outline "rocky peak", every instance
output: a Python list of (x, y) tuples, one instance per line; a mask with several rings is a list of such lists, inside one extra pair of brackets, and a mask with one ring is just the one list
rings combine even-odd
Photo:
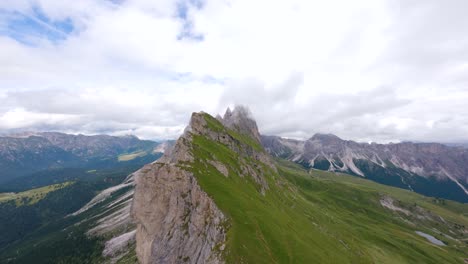
[[(262, 195), (270, 188), (265, 178), (265, 166), (277, 171), (270, 157), (261, 147), (260, 138), (255, 121), (251, 119), (248, 110), (238, 106), (232, 113), (229, 109), (223, 118), (215, 118), (203, 112), (193, 113), (189, 124), (170, 152), (166, 152), (162, 158), (155, 162), (147, 165), (136, 174), (136, 186), (132, 209), (132, 214), (137, 223), (136, 242), (136, 250), (139, 261), (144, 264), (156, 263), (223, 263), (220, 251), (224, 248), (227, 231), (225, 225), (226, 217), (198, 183), (199, 177), (204, 177), (208, 168), (219, 171), (219, 177), (252, 177)], [(225, 155), (231, 155), (235, 163), (227, 161)], [(216, 148), (221, 154), (213, 153)]]
[[(332, 134), (316, 134), (304, 142), (304, 148), (298, 148), (290, 140), (282, 139), (263, 139), (264, 148), (272, 155), (284, 157), (312, 168), (350, 173), (370, 178), (383, 183), (412, 190), (433, 196), (438, 196), (465, 202), (468, 198), (468, 153), (467, 149), (446, 146), (438, 143), (414, 143), (408, 142), (384, 144), (374, 144), (361, 143), (349, 140), (344, 140)], [(452, 191), (437, 191), (440, 184), (446, 184)], [(384, 177), (379, 176), (385, 173)], [(430, 185), (435, 187), (426, 187)]]
[(224, 118), (228, 118), (232, 116), (232, 112), (229, 106), (226, 110), (225, 115), (224, 113)]
[(220, 256), (214, 249), (225, 241), (225, 231), (222, 227), (225, 217), (212, 200), (201, 188), (193, 172), (186, 168), (195, 161), (193, 153), (193, 136), (206, 133), (206, 122), (203, 117), (204, 113), (194, 113), (184, 133), (176, 142), (171, 151), (165, 152), (162, 158), (151, 164), (146, 165), (135, 174), (135, 193), (131, 213), (137, 224), (136, 239), (136, 251), (139, 263), (145, 264), (166, 263), (222, 263)]
[(232, 112), (228, 107), (221, 121), (223, 125), (238, 132), (249, 136), (256, 140), (259, 144), (261, 141), (260, 136), (257, 125), (250, 112), (247, 107), (241, 106), (236, 106)]
[(322, 134), (318, 133), (305, 142), (305, 148), (310, 152), (319, 152), (331, 153), (343, 151), (346, 148), (347, 142), (343, 140), (335, 135), (331, 134)]
[(309, 140), (314, 141), (321, 141), (325, 143), (340, 142), (344, 141), (343, 140), (337, 136), (333, 134), (328, 133), (328, 134), (317, 133), (313, 135)]

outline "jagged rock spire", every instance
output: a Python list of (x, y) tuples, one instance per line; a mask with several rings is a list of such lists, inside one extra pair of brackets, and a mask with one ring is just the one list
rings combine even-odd
[(229, 106), (226, 110), (225, 115), (224, 113), (224, 118), (228, 118), (232, 116), (232, 112)]
[[(268, 154), (261, 149), (253, 147), (250, 141), (237, 135), (233, 136), (232, 130), (260, 141), (256, 123), (250, 116), (249, 111), (243, 107), (236, 107), (232, 112), (229, 108), (220, 122), (231, 129), (214, 129), (208, 124), (213, 122), (212, 117), (203, 112), (193, 113), (189, 124), (184, 133), (177, 141), (171, 152), (166, 152), (162, 158), (144, 167), (135, 174), (136, 187), (132, 205), (132, 216), (137, 225), (136, 238), (136, 254), (141, 264), (166, 263), (183, 263), (181, 256), (187, 257), (190, 263), (224, 263), (222, 255), (217, 246), (224, 248), (227, 230), (225, 224), (228, 219), (218, 207), (214, 201), (197, 182), (197, 176), (204, 175), (204, 168), (212, 166), (220, 172), (220, 177), (251, 177), (256, 183), (262, 196), (270, 188), (266, 179), (268, 171), (272, 173), (277, 171), (276, 167)], [(203, 151), (203, 145), (207, 142), (213, 146), (222, 144), (237, 156), (236, 166), (232, 166), (229, 162), (213, 155), (206, 159), (202, 156), (197, 156), (198, 151)], [(196, 139), (204, 138), (202, 145)], [(191, 168), (201, 168), (196, 170)]]
[(233, 111), (228, 107), (221, 121), (225, 126), (229, 128), (237, 131), (240, 133), (250, 136), (256, 140), (260, 143), (260, 136), (257, 125), (250, 112), (248, 108), (244, 106), (236, 106)]

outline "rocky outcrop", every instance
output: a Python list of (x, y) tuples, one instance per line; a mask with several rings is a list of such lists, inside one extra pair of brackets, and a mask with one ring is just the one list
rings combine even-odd
[(225, 239), (225, 231), (222, 226), (226, 218), (206, 193), (202, 191), (193, 174), (178, 167), (176, 163), (158, 163), (145, 166), (142, 170), (140, 175), (136, 177), (136, 188), (132, 210), (133, 216), (138, 223), (136, 237), (137, 244), (136, 251), (139, 261), (144, 264), (151, 263), (218, 263), (222, 262), (219, 255), (215, 250), (215, 246), (221, 246)]
[[(146, 165), (135, 176), (136, 186), (132, 208), (132, 215), (137, 223), (136, 242), (136, 251), (139, 261), (144, 264), (155, 263), (223, 263), (222, 253), (225, 247), (226, 234), (229, 220), (197, 182), (197, 178), (192, 167), (196, 164), (203, 167), (212, 166), (224, 177), (252, 177), (258, 185), (260, 193), (264, 193), (268, 188), (261, 166), (265, 166), (273, 170), (277, 170), (268, 154), (263, 150), (260, 144), (260, 138), (255, 121), (251, 119), (246, 108), (236, 107), (232, 113), (229, 109), (223, 118), (216, 119), (205, 113), (193, 113), (189, 124), (172, 149), (156, 162)], [(217, 160), (215, 156), (202, 158), (194, 155), (196, 140), (201, 138), (213, 144), (222, 144), (238, 156), (239, 166), (235, 167)]]
[[(246, 108), (239, 105), (232, 111), (228, 108), (223, 118), (217, 117), (224, 127), (220, 129), (209, 128), (207, 121), (213, 118), (206, 114), (193, 114), (188, 130), (191, 134), (198, 135), (202, 135), (212, 141), (221, 143), (236, 153), (241, 157), (238, 160), (240, 170), (233, 168), (229, 168), (238, 176), (243, 177), (247, 175), (253, 178), (260, 187), (261, 192), (264, 193), (269, 188), (264, 175), (265, 171), (257, 165), (247, 163), (245, 158), (253, 159), (273, 170), (276, 171), (276, 167), (271, 159), (270, 155), (265, 151), (261, 145), (260, 136), (256, 123), (252, 118)], [(247, 137), (252, 142), (245, 142), (242, 138), (238, 138), (239, 134)]]
[(86, 234), (88, 237), (97, 238), (101, 241), (105, 241), (103, 247), (102, 256), (104, 259), (102, 263), (116, 263), (125, 256), (133, 254), (133, 250), (135, 242), (136, 225), (130, 216), (130, 212), (134, 190), (134, 179), (135, 173), (128, 176), (122, 183), (103, 190), (99, 193), (89, 202), (80, 209), (66, 217), (72, 221), (73, 217), (81, 217), (85, 214), (85, 218), (74, 224), (76, 226), (82, 225), (87, 229)]
[(136, 177), (136, 186), (132, 210), (132, 215), (138, 223), (136, 237), (137, 244), (136, 251), (139, 261), (144, 264), (155, 263), (218, 263), (222, 262), (219, 255), (215, 250), (216, 246), (221, 246), (225, 239), (225, 231), (223, 225), (226, 218), (207, 194), (201, 190), (192, 172), (183, 169), (180, 165), (193, 162), (191, 146), (193, 132), (202, 129), (195, 114), (184, 134), (178, 139), (174, 147), (155, 163), (147, 165), (141, 169)]
[(233, 112), (229, 108), (227, 109), (224, 116), (221, 121), (225, 127), (235, 130), (241, 133), (249, 135), (253, 138), (260, 144), (261, 140), (256, 123), (248, 109), (242, 106), (236, 106)]
[(155, 149), (160, 143), (147, 140), (141, 140), (133, 136), (126, 136), (120, 137), (104, 135), (84, 136), (86, 135), (76, 135), (53, 132), (40, 132), (36, 133), (25, 133), (7, 136), (0, 136), (0, 173), (0, 182), (6, 182), (14, 179), (23, 176), (52, 168), (78, 168), (104, 166), (99, 164), (109, 164), (113, 161), (117, 163), (117, 159), (119, 155), (135, 152), (145, 152), (148, 159), (155, 158), (159, 155), (155, 152), (160, 152), (170, 147), (170, 142), (158, 149)]
[[(437, 189), (437, 182), (444, 182), (458, 193), (456, 198), (448, 194), (447, 198), (463, 201), (468, 198), (468, 149), (457, 147), (451, 147), (436, 143), (412, 143), (408, 142), (393, 144), (360, 143), (341, 139), (335, 135), (327, 134), (317, 134), (305, 141), (300, 141), (270, 136), (262, 136), (262, 143), (267, 151), (272, 155), (287, 158), (312, 168), (333, 171), (346, 172), (365, 177), (371, 178), (377, 175), (380, 177), (377, 181), (384, 183), (392, 182), (396, 186), (418, 191), (416, 185), (422, 186), (419, 191), (426, 195), (444, 197), (441, 193), (432, 193), (421, 188), (432, 189)], [(390, 176), (396, 178), (388, 180)], [(429, 185), (434, 185), (433, 187), (428, 188)]]

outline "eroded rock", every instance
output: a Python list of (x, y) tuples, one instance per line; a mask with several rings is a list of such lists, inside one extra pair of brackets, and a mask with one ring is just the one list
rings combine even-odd
[[(224, 177), (229, 177), (231, 171), (236, 177), (252, 177), (260, 186), (259, 191), (264, 194), (268, 187), (265, 177), (263, 168), (268, 167), (275, 171), (277, 169), (266, 153), (261, 148), (259, 135), (255, 121), (249, 118), (245, 109), (237, 108), (232, 112), (228, 111), (224, 118), (215, 119), (204, 113), (194, 113), (191, 118), (190, 123), (172, 149), (156, 162), (147, 165), (135, 174), (136, 187), (132, 207), (132, 215), (137, 224), (136, 239), (136, 251), (139, 261), (144, 264), (163, 263), (223, 263), (222, 254), (226, 246), (226, 236), (228, 220), (215, 203), (199, 185), (192, 169), (193, 164), (198, 164), (202, 166), (214, 166)], [(234, 168), (230, 165), (217, 160), (215, 154), (210, 158), (194, 157), (194, 138), (200, 136), (211, 142), (222, 144), (238, 155), (239, 167)], [(244, 136), (256, 143), (248, 142), (242, 140)], [(257, 142), (259, 147), (254, 146)]]

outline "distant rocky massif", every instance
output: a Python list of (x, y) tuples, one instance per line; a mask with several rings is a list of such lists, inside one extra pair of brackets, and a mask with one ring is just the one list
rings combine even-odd
[[(259, 146), (260, 137), (255, 122), (247, 117), (246, 109), (240, 108), (232, 114), (229, 110), (224, 117), (217, 120), (204, 113), (194, 113), (188, 126), (170, 154), (164, 156), (155, 163), (145, 166), (136, 177), (136, 189), (133, 206), (133, 213), (138, 223), (137, 236), (137, 254), (142, 263), (218, 263), (222, 262), (222, 251), (225, 247), (228, 220), (212, 199), (200, 186), (195, 175), (204, 172), (209, 172), (208, 166), (214, 169), (224, 177), (235, 177), (248, 178), (257, 184), (260, 192), (264, 194), (268, 187), (264, 173), (275, 169), (270, 158)], [(214, 145), (209, 147), (210, 142), (215, 142), (231, 153), (231, 164), (227, 164), (217, 159), (216, 154), (223, 150)], [(211, 152), (203, 147), (214, 148)]]
[[(135, 263), (148, 264), (171, 263), (438, 263), (468, 263), (468, 205), (440, 198), (431, 188), (432, 198), (415, 193), (422, 187), (435, 188), (436, 184), (455, 192), (466, 186), (466, 179), (454, 169), (446, 169), (450, 161), (461, 165), (464, 151), (439, 145), (406, 143), (390, 145), (362, 144), (343, 140), (331, 135), (317, 135), (307, 141), (301, 141), (261, 136), (248, 110), (240, 106), (215, 118), (204, 112), (193, 113), (189, 124), (175, 144), (154, 145), (129, 138), (133, 143), (114, 152), (82, 147), (60, 147), (62, 140), (47, 138), (48, 143), (75, 156), (85, 152), (84, 157), (95, 157), (94, 153), (109, 153), (96, 156), (108, 156), (113, 162), (109, 168), (85, 171), (87, 181), (75, 180), (18, 193), (0, 193), (0, 263)], [(152, 160), (134, 170), (147, 156), (141, 153), (164, 152), (163, 157), (149, 156)], [(39, 222), (25, 225), (14, 219), (39, 218)], [(126, 164), (133, 160), (139, 161), (123, 170), (115, 162)], [(35, 178), (50, 177), (48, 173)], [(34, 141), (43, 139), (27, 137)]]
[[(297, 161), (301, 159), (311, 161), (304, 156), (309, 144), (293, 141), (277, 142), (282, 139), (261, 137), (253, 120), (246, 109), (238, 107), (233, 111), (228, 110), (224, 116), (215, 118), (203, 112), (193, 114), (190, 123), (171, 151), (155, 162), (147, 165), (134, 174), (136, 186), (131, 212), (136, 224), (136, 256), (142, 264), (167, 263), (397, 263), (414, 262), (437, 263), (458, 263), (468, 254), (464, 236), (468, 231), (465, 227), (468, 220), (463, 214), (468, 212), (467, 207), (454, 202), (424, 197), (411, 192), (377, 184), (353, 176), (339, 175), (330, 172), (308, 171), (293, 163), (270, 156), (261, 143), (267, 146), (270, 153)], [(349, 172), (363, 176), (366, 172), (349, 156), (343, 156), (339, 168), (349, 167)], [(336, 151), (334, 141), (341, 142), (335, 137), (318, 135), (314, 138), (326, 141), (322, 144), (330, 146), (330, 153)], [(391, 166), (378, 159), (374, 157), (381, 167)], [(332, 162), (337, 163), (339, 159), (337, 155)]]
[(273, 156), (280, 157), (302, 164), (307, 168), (347, 173), (366, 178), (381, 183), (414, 191), (429, 196), (451, 199), (463, 202), (468, 202), (468, 149), (461, 147), (452, 147), (437, 143), (412, 143), (408, 142), (392, 144), (360, 143), (341, 139), (335, 135), (327, 134), (317, 134), (305, 141), (288, 139), (272, 136), (262, 136), (262, 143), (267, 151)]
[(139, 139), (133, 136), (116, 137), (103, 135), (89, 136), (47, 132), (49, 133), (25, 133), (0, 138), (0, 263), (86, 263), (97, 254), (100, 260), (107, 257), (110, 262), (129, 251), (127, 247), (134, 239), (134, 225), (129, 216), (130, 203), (133, 195), (133, 172), (159, 158), (165, 150), (171, 147), (173, 142), (156, 142)]
[(91, 136), (63, 134), (65, 133), (45, 132), (43, 133), (25, 133), (14, 135), (0, 137), (0, 175), (0, 183), (43, 170), (72, 167), (77, 168), (83, 167), (96, 168), (114, 167), (119, 160), (125, 159), (127, 153), (127, 159), (140, 158), (149, 154), (151, 155), (159, 143), (153, 141), (141, 140), (133, 136), (118, 137), (103, 135)]

